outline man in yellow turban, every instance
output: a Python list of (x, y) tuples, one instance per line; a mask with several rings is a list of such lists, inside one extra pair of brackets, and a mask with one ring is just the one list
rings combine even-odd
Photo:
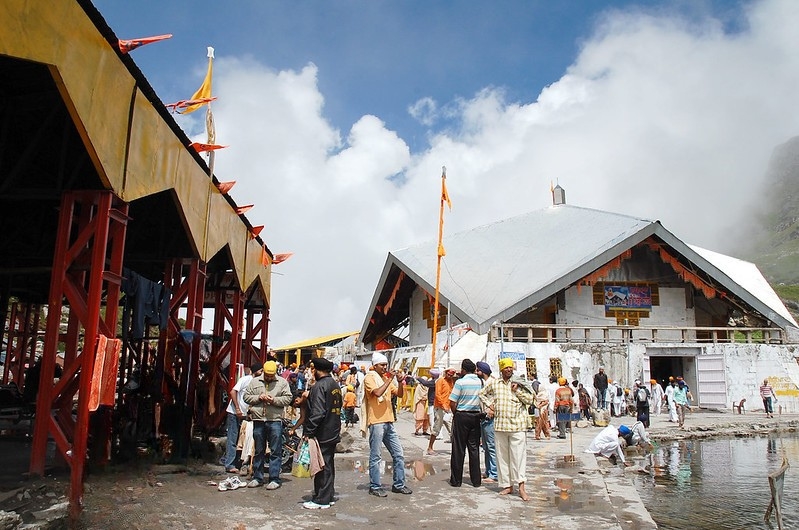
[(502, 357), (499, 362), (501, 377), (486, 384), (480, 392), (479, 397), (489, 418), (494, 418), (494, 423), (498, 476), (498, 483), (501, 488), (500, 495), (512, 494), (515, 484), (519, 484), (519, 495), (525, 501), (530, 500), (525, 490), (526, 475), (526, 433), (528, 426), (528, 408), (535, 398), (532, 392), (526, 385), (516, 382), (517, 378), (513, 378), (514, 360)]

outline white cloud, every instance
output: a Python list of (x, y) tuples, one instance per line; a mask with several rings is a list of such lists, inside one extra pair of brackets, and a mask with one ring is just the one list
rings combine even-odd
[[(556, 179), (566, 190), (569, 203), (661, 220), (676, 236), (711, 249), (728, 250), (733, 226), (756, 197), (772, 148), (799, 131), (796, 88), (799, 84), (799, 40), (794, 29), (799, 22), (799, 3), (787, 0), (750, 3), (742, 15), (743, 29), (727, 34), (715, 20), (688, 21), (662, 14), (611, 12), (602, 20), (566, 73), (539, 94), (530, 94), (527, 101), (509, 103), (500, 89), (487, 88), (471, 98), (441, 106), (457, 118), (455, 128), (431, 133), (429, 149), (411, 156), (407, 145), (376, 116), (364, 116), (343, 136), (324, 117), (324, 98), (317, 85), (317, 68), (311, 64), (300, 71), (275, 72), (252, 60), (218, 60), (214, 85), (220, 98), (215, 107), (219, 142), (232, 146), (217, 156), (217, 175), (240, 182), (232, 193), (239, 203), (256, 202), (248, 216), (254, 224), (267, 225), (262, 235), (274, 252), (295, 251), (294, 258), (274, 268), (270, 344), (275, 346), (310, 337), (360, 328), (387, 251), (436, 237), (440, 166), (446, 165), (453, 210), (446, 218), (447, 233), (549, 205), (549, 182)], [(420, 123), (433, 123), (440, 106), (424, 97), (407, 109)]]
[(437, 105), (435, 100), (430, 97), (425, 97), (418, 100), (408, 107), (409, 114), (416, 120), (423, 125), (429, 127), (433, 126), (437, 120)]

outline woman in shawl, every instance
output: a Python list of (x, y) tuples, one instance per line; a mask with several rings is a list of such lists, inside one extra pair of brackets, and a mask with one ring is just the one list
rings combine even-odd
[(413, 410), (415, 422), (415, 431), (414, 435), (419, 436), (429, 436), (428, 396), (428, 388), (421, 384), (416, 384), (414, 387), (414, 406)]

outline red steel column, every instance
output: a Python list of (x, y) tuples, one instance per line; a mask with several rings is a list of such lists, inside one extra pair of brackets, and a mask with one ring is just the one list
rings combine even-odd
[[(98, 335), (115, 337), (120, 282), (126, 230), (128, 205), (118, 199), (109, 191), (66, 192), (62, 198), (51, 280), (46, 329), (30, 467), (31, 473), (42, 475), (44, 471), (47, 438), (52, 436), (60, 453), (71, 469), (70, 512), (73, 517), (81, 510), (84, 468), (86, 463), (90, 414), (88, 406)], [(67, 350), (63, 376), (54, 386), (52, 377), (60, 332), (63, 298), (68, 302), (70, 310), (70, 324), (68, 335), (83, 326), (83, 349), (79, 356)], [(78, 397), (77, 417), (74, 421), (68, 411), (76, 393)], [(100, 315), (105, 292), (110, 303), (106, 305), (106, 315)], [(100, 435), (110, 440), (110, 431)], [(97, 440), (101, 446), (104, 440)]]

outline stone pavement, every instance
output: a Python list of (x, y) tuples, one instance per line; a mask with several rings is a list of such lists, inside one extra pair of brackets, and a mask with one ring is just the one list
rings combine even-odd
[[(497, 484), (486, 484), (479, 488), (472, 487), (468, 479), (468, 463), (465, 467), (466, 476), (462, 487), (454, 488), (448, 485), (451, 445), (439, 439), (435, 444), (436, 456), (426, 456), (427, 437), (414, 437), (412, 415), (402, 412), (397, 423), (405, 451), (407, 468), (409, 462), (415, 478), (408, 484), (414, 490), (414, 503), (421, 511), (441, 522), (458, 519), (466, 528), (484, 528), (488, 526), (499, 528), (643, 529), (657, 528), (625, 474), (633, 472), (631, 468), (613, 466), (605, 459), (583, 452), (593, 438), (602, 429), (595, 427), (574, 428), (573, 439), (567, 435), (567, 439), (535, 440), (533, 433), (528, 432), (527, 490), (531, 500), (524, 502), (516, 495), (500, 496)], [(565, 458), (573, 454), (576, 460), (572, 465)], [(429, 522), (421, 517), (417, 523)], [(427, 472), (421, 474), (422, 465)]]
[[(414, 436), (412, 414), (401, 411), (397, 425), (405, 452), (407, 485), (415, 491), (411, 496), (389, 493), (386, 499), (368, 495), (368, 445), (357, 432), (350, 452), (336, 455), (336, 504), (331, 509), (318, 511), (302, 510), (301, 503), (310, 498), (312, 479), (282, 475), (283, 486), (274, 492), (259, 488), (219, 492), (214, 484), (227, 476), (220, 465), (198, 462), (182, 472), (166, 471), (170, 466), (148, 466), (137, 472), (129, 467), (88, 477), (82, 528), (161, 530), (165, 529), (262, 530), (293, 528), (415, 528), (476, 528), (621, 529), (628, 530), (656, 528), (633, 486), (632, 477), (642, 469), (636, 465), (625, 469), (583, 452), (600, 428), (591, 426), (574, 429), (574, 466), (563, 461), (571, 452), (570, 440), (535, 441), (530, 434), (528, 448), (527, 490), (531, 498), (526, 504), (517, 496), (499, 496), (496, 484), (473, 488), (467, 479), (461, 488), (448, 486), (450, 445), (438, 440), (435, 448), (440, 455), (430, 457), (423, 455), (428, 439)], [(652, 432), (657, 441), (697, 436), (762, 434), (770, 430), (799, 428), (797, 415), (765, 419), (762, 414), (734, 415), (730, 413), (703, 411), (688, 415), (684, 431), (669, 423), (665, 416), (653, 417)], [(382, 483), (390, 487), (392, 470), (390, 459), (383, 468)], [(633, 417), (614, 418), (613, 425), (634, 423)], [(644, 463), (644, 457), (632, 457), (634, 463)]]

